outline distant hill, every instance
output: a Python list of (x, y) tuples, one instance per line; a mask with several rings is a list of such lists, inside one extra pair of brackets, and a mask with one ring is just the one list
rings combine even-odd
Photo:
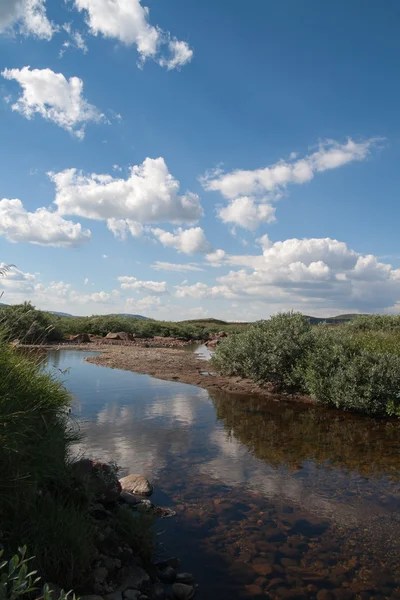
[(54, 311), (43, 311), (57, 316), (64, 317), (72, 317), (75, 316), (69, 313)]
[(339, 315), (332, 317), (316, 317), (304, 315), (309, 321), (312, 325), (320, 323), (337, 324), (344, 323), (352, 320), (357, 317), (362, 316), (369, 316), (365, 314), (353, 313), (347, 314)]
[(134, 318), (144, 320), (149, 320), (149, 318), (142, 315), (133, 314), (125, 313), (111, 313), (103, 316), (117, 316), (125, 318)]

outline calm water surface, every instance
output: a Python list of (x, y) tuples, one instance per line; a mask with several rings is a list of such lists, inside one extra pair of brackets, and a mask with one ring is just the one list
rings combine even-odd
[(175, 508), (176, 517), (159, 521), (159, 556), (176, 555), (181, 558), (183, 570), (193, 572), (200, 586), (197, 598), (205, 600), (235, 600), (245, 598), (317, 598), (321, 600), (383, 598), (400, 598), (400, 425), (395, 422), (378, 421), (331, 411), (268, 401), (260, 398), (211, 393), (197, 387), (154, 379), (148, 376), (96, 366), (84, 361), (84, 357), (92, 353), (64, 350), (49, 353), (48, 370), (71, 369), (61, 377), (75, 398), (73, 413), (80, 421), (86, 437), (81, 451), (100, 460), (112, 460), (121, 465), (124, 473), (144, 473), (155, 483), (154, 503)]

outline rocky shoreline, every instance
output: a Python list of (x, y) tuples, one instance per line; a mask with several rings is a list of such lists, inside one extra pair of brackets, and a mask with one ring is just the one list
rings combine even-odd
[(87, 344), (73, 344), (69, 343), (40, 346), (29, 346), (33, 348), (39, 348), (44, 351), (51, 350), (75, 350), (100, 353), (98, 355), (86, 357), (85, 361), (101, 366), (117, 369), (127, 370), (141, 374), (146, 374), (159, 379), (184, 383), (200, 387), (213, 391), (229, 392), (235, 394), (256, 395), (279, 401), (283, 400), (308, 403), (312, 403), (311, 399), (307, 396), (276, 393), (271, 386), (266, 385), (262, 386), (249, 379), (233, 376), (221, 375), (212, 371), (207, 361), (201, 360), (197, 354), (177, 347), (146, 347), (130, 343), (110, 345), (93, 343)]
[[(138, 526), (141, 520), (145, 520), (145, 527), (149, 527), (149, 533), (156, 519), (175, 515), (172, 510), (156, 506), (147, 498), (153, 493), (153, 487), (143, 475), (132, 474), (118, 480), (116, 466), (85, 459), (81, 459), (72, 466), (76, 479), (93, 491), (93, 501), (89, 510), (97, 535), (97, 545), (91, 571), (86, 578), (86, 582), (79, 591), (81, 600), (190, 600), (194, 595), (197, 587), (191, 573), (180, 572), (180, 559), (173, 557), (155, 563), (143, 557), (135, 546), (140, 540), (134, 540), (130, 543), (121, 528), (122, 524)], [(57, 596), (58, 586), (50, 584), (50, 587)], [(141, 531), (140, 525), (136, 530)]]

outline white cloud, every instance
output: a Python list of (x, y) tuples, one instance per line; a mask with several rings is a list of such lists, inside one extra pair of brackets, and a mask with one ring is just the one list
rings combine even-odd
[(190, 286), (176, 286), (176, 297), (209, 298), (239, 298), (247, 301), (252, 300), (260, 302), (258, 310), (268, 310), (268, 314), (277, 310), (294, 309), (308, 313), (325, 311), (348, 310), (369, 312), (373, 311), (392, 310), (400, 296), (400, 269), (394, 269), (388, 264), (382, 263), (373, 255), (362, 255), (349, 248), (345, 243), (328, 238), (300, 239), (295, 238), (273, 243), (264, 236), (261, 241), (264, 247), (262, 255), (256, 256), (234, 256), (221, 252), (212, 254), (210, 262), (221, 265), (242, 266), (246, 267), (216, 278), (216, 285), (209, 285), (200, 282)]
[(152, 159), (147, 157), (142, 164), (131, 167), (128, 179), (116, 178), (108, 174), (102, 175), (96, 174), (86, 175), (74, 169), (49, 174), (56, 186), (56, 196), (55, 201), (61, 213), (80, 216), (98, 220), (117, 219), (127, 219), (141, 224), (169, 222), (178, 224), (183, 223), (193, 224), (204, 214), (198, 196), (190, 192), (179, 196), (180, 183), (170, 174), (163, 158)]
[(136, 222), (129, 219), (118, 219), (112, 218), (107, 220), (107, 226), (109, 230), (113, 233), (115, 237), (125, 241), (128, 232), (134, 237), (138, 237), (142, 234), (143, 230), (143, 226), (139, 223)]
[(265, 203), (259, 203), (255, 202), (254, 198), (246, 196), (242, 196), (232, 201), (225, 207), (220, 207), (217, 211), (219, 216), (224, 223), (231, 223), (250, 230), (254, 230), (258, 228), (261, 223), (271, 223), (275, 221), (275, 209), (271, 204)]
[(115, 301), (119, 294), (118, 290), (113, 290), (111, 294), (103, 291), (97, 292), (90, 294), (80, 294), (72, 290), (69, 295), (70, 300), (75, 303), (82, 304), (94, 303), (95, 304), (115, 304)]
[(348, 163), (367, 159), (372, 149), (379, 140), (375, 138), (362, 142), (357, 142), (349, 138), (346, 143), (340, 143), (333, 140), (327, 140), (319, 144), (318, 150), (302, 158), (297, 158), (296, 154), (291, 153), (289, 161), (283, 159), (272, 165), (264, 168), (252, 170), (236, 170), (226, 174), (220, 168), (207, 172), (205, 176), (200, 179), (203, 186), (207, 191), (219, 191), (223, 197), (230, 201), (227, 206), (218, 208), (217, 213), (224, 223), (231, 223), (250, 230), (254, 230), (262, 223), (272, 223), (275, 219), (275, 209), (271, 203), (281, 198), (289, 184), (302, 184), (311, 181), (317, 173), (338, 168)]
[(107, 254), (103, 254), (102, 257), (104, 259), (108, 259), (108, 255)]
[(319, 172), (337, 168), (351, 162), (365, 160), (376, 143), (377, 139), (371, 139), (364, 142), (356, 142), (349, 138), (346, 143), (341, 144), (333, 140), (327, 140), (321, 143), (317, 151), (300, 159), (289, 161), (281, 160), (269, 167), (253, 170), (236, 170), (229, 173), (224, 173), (219, 169), (215, 172), (208, 173), (202, 180), (203, 185), (207, 191), (219, 191), (226, 199), (234, 199), (240, 196), (265, 196), (265, 194), (280, 194), (290, 184), (301, 184), (311, 180)]
[(151, 309), (160, 305), (161, 301), (160, 297), (156, 296), (146, 296), (138, 300), (138, 299), (134, 298), (128, 298), (125, 305), (125, 311), (129, 312), (137, 310), (141, 311), (144, 310)]
[(205, 234), (202, 228), (198, 227), (185, 230), (180, 228), (176, 230), (174, 234), (170, 233), (158, 228), (151, 230), (152, 232), (164, 246), (168, 246), (186, 254), (202, 253), (209, 252), (211, 248), (210, 244), (207, 242)]
[(71, 77), (68, 81), (62, 73), (56, 73), (49, 69), (31, 69), (28, 65), (20, 69), (6, 69), (1, 73), (4, 78), (10, 80), (16, 80), (22, 87), (23, 93), (11, 107), (13, 111), (17, 111), (29, 120), (37, 114), (63, 128), (80, 139), (84, 137), (86, 124), (90, 122), (98, 123), (104, 120), (104, 115), (94, 106), (88, 103), (83, 96), (83, 81), (77, 77)]
[(141, 281), (134, 277), (130, 276), (121, 276), (117, 278), (120, 282), (122, 289), (130, 289), (135, 290), (139, 292), (150, 292), (154, 294), (164, 294), (168, 292), (167, 285), (166, 281), (161, 282), (149, 281)]
[(32, 35), (41, 39), (50, 40), (57, 28), (47, 17), (45, 8), (46, 0), (1, 0), (0, 5), (0, 34), (14, 31), (17, 25), (17, 30), (24, 35)]
[(89, 278), (86, 277), (84, 280), (84, 285), (86, 286), (89, 282)]
[(8, 240), (12, 242), (26, 242), (41, 245), (71, 247), (79, 245), (90, 240), (91, 234), (90, 230), (83, 230), (81, 224), (66, 220), (56, 212), (51, 212), (45, 208), (39, 208), (34, 212), (27, 212), (19, 199), (2, 199), (0, 202), (0, 235), (5, 235)]
[(171, 263), (159, 261), (154, 261), (156, 262), (149, 266), (154, 270), (161, 271), (185, 272), (190, 271), (203, 271), (205, 270), (193, 263), (181, 264)]
[(170, 53), (170, 57), (168, 58), (161, 57), (158, 63), (162, 66), (166, 66), (168, 70), (179, 69), (183, 66), (191, 61), (193, 57), (193, 51), (186, 42), (173, 39), (168, 42), (168, 46)]
[(59, 55), (60, 59), (64, 55), (66, 50), (71, 47), (77, 49), (81, 51), (85, 54), (89, 51), (84, 37), (79, 31), (73, 30), (70, 23), (66, 23), (61, 27), (68, 35), (68, 40), (64, 42), (60, 51)]
[[(193, 52), (186, 43), (171, 37), (169, 33), (163, 31), (160, 27), (151, 25), (149, 21), (149, 9), (141, 4), (140, 0), (74, 0), (74, 4), (77, 10), (86, 12), (86, 18), (90, 31), (94, 35), (100, 34), (105, 37), (118, 40), (127, 46), (135, 45), (139, 54), (141, 64), (149, 57), (168, 69), (179, 68), (192, 60)], [(166, 58), (162, 53), (165, 47), (170, 55)]]
[(183, 285), (175, 286), (176, 291), (175, 296), (179, 298), (215, 298), (219, 297), (224, 298), (233, 298), (238, 296), (237, 293), (232, 291), (229, 286), (223, 285), (210, 286), (204, 283), (199, 282), (192, 285)]

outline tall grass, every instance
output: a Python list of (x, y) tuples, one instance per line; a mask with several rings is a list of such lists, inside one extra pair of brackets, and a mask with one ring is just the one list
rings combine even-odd
[(78, 582), (89, 565), (93, 550), (94, 533), (88, 514), (88, 500), (84, 492), (72, 477), (68, 462), (70, 447), (80, 438), (68, 415), (70, 396), (60, 383), (42, 371), (39, 365), (18, 354), (17, 350), (0, 340), (0, 519), (1, 541), (9, 555), (22, 545), (27, 545), (30, 554), (35, 556), (35, 566), (45, 581), (53, 581), (69, 590)]
[(336, 326), (322, 325), (311, 327), (305, 317), (298, 313), (281, 313), (268, 320), (252, 324), (244, 332), (229, 337), (218, 346), (214, 362), (217, 371), (249, 378), (261, 384), (271, 383), (276, 389), (306, 393), (316, 401), (347, 410), (354, 410), (373, 415), (400, 416), (400, 319), (396, 317), (361, 317), (350, 323)]

